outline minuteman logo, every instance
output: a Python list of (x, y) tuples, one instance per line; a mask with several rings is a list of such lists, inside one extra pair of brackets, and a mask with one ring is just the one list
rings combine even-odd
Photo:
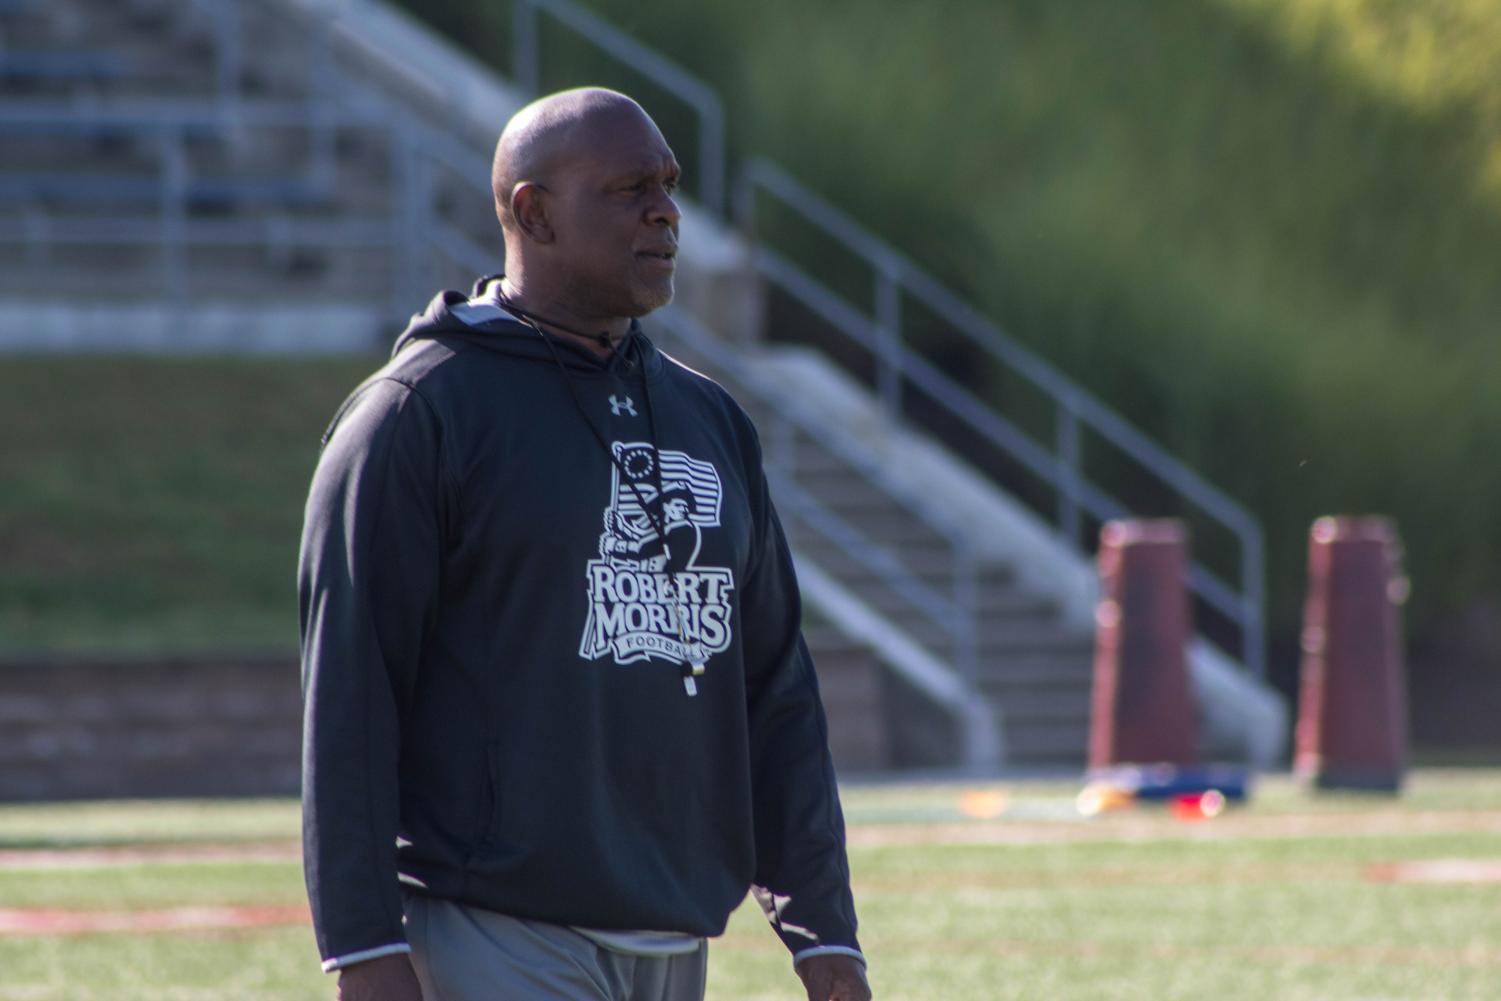
[(587, 585), (590, 607), (579, 654), (590, 661), (611, 654), (617, 664), (628, 664), (653, 658), (678, 664), (701, 663), (727, 648), (731, 640), (730, 595), (735, 585), (730, 569), (698, 564), (703, 532), (720, 526), (722, 488), (715, 466), (675, 450), (658, 451), (649, 443), (615, 443), (611, 447), (616, 458), (611, 497), (605, 511), (598, 558), (587, 562)]

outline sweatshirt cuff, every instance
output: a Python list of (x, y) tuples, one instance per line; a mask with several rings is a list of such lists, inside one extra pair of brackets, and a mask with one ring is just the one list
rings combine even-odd
[(862, 966), (868, 966), (866, 959), (860, 951), (853, 948), (841, 946), (817, 946), (796, 952), (792, 958), (794, 969), (804, 960), (823, 955), (840, 955), (852, 957), (860, 962)]
[(409, 943), (403, 942), (381, 946), (327, 959), (322, 964), (323, 972), (333, 972), (363, 962), (390, 955), (411, 952), (411, 947)]

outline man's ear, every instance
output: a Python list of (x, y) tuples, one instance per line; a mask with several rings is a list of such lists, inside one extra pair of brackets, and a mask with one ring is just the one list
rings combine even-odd
[(533, 182), (519, 182), (513, 189), (511, 195), (511, 213), (518, 229), (537, 243), (552, 243), (554, 236), (548, 213), (548, 190)]

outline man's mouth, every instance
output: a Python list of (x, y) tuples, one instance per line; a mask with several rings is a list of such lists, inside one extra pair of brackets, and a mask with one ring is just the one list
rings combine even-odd
[(646, 269), (664, 274), (674, 273), (676, 269), (675, 260), (676, 254), (675, 250), (654, 250), (650, 251), (640, 251), (635, 254)]

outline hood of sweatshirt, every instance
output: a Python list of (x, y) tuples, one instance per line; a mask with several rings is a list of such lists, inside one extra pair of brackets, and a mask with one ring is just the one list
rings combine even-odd
[(523, 321), (502, 306), (496, 294), (502, 275), (489, 275), (478, 280), (471, 296), (452, 289), (439, 292), (421, 313), (415, 314), (392, 348), (393, 357), (420, 340), (451, 338), (511, 356), (555, 367), (561, 364), (570, 377), (608, 376), (630, 380), (657, 375), (662, 366), (662, 354), (642, 332), (639, 323), (632, 319), (628, 331), (609, 356), (603, 358), (569, 338), (543, 335), (537, 328)]

